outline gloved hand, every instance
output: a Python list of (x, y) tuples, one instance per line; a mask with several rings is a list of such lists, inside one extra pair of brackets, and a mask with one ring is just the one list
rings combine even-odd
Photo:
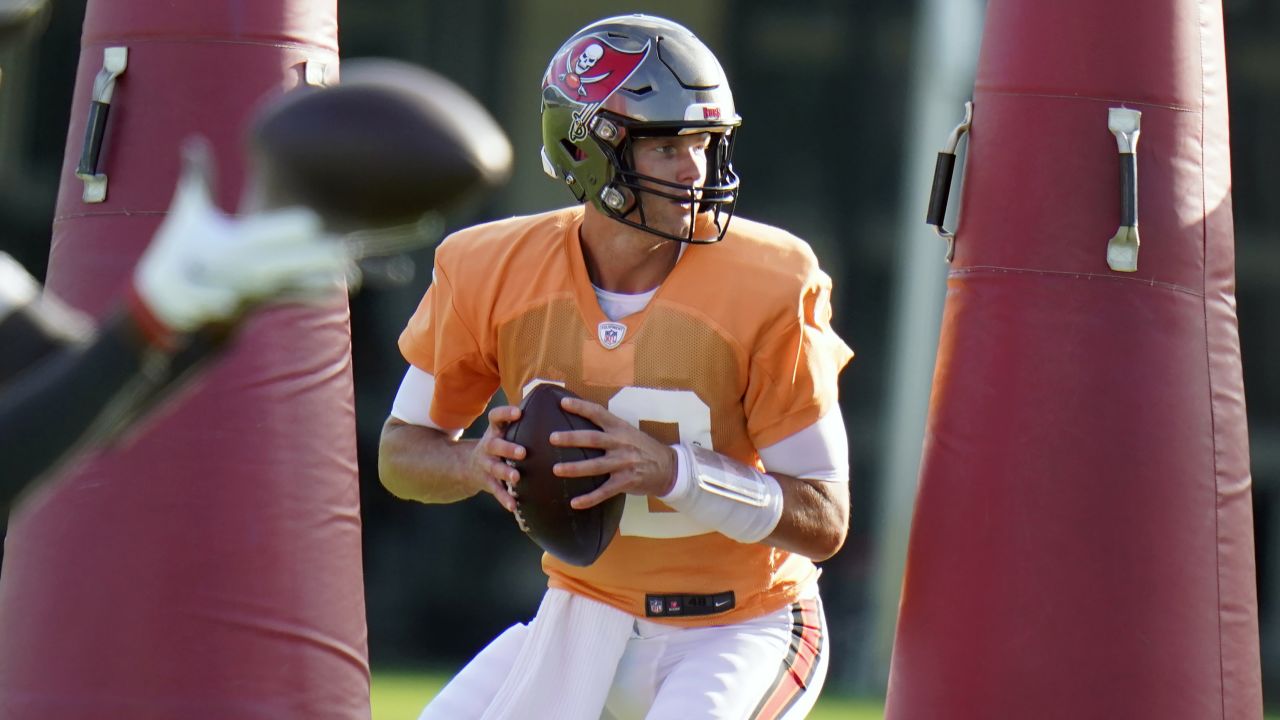
[(0, 319), (31, 303), (38, 297), (40, 290), (38, 283), (26, 270), (23, 266), (6, 253), (0, 251)]
[(327, 296), (336, 291), (351, 264), (347, 249), (336, 238), (324, 237), (320, 215), (302, 206), (260, 212), (237, 218), (225, 214), (214, 205), (210, 197), (211, 155), (205, 142), (188, 142), (183, 149), (183, 168), (168, 214), (134, 272), (134, 288), (137, 298), (172, 332), (188, 332), (209, 323), (231, 321), (251, 305), (276, 298), (299, 299)]

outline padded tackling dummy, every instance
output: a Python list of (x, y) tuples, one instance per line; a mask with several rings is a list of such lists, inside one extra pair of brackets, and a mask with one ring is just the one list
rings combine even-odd
[[(132, 433), (134, 440), (24, 499), (10, 524), (0, 592), (0, 716), (21, 720), (73, 718), (369, 718), (369, 698), (348, 315), (345, 296), (338, 290), (326, 307), (283, 307), (260, 314), (242, 329), (232, 350), (185, 402)], [(243, 141), (248, 117), (262, 97), (303, 83), (308, 61), (337, 77), (335, 0), (263, 0), (207, 3), (160, 0), (89, 0), (52, 242), (49, 288), (70, 303), (99, 316), (118, 299), (136, 260), (168, 209), (179, 167), (179, 143), (192, 132), (210, 139), (219, 171), (217, 198), (224, 209), (236, 207), (244, 168)], [(115, 80), (97, 171), (108, 178), (105, 202), (86, 203), (76, 173), (105, 47), (128, 47), (127, 68)]]
[[(1027, 718), (1223, 719), (1261, 718), (1262, 711), (1249, 464), (1235, 305), (1226, 77), (1220, 0), (990, 0), (979, 64), (968, 158), (887, 698), (888, 720)], [(1136, 173), (1141, 242), (1135, 273), (1110, 270), (1106, 250), (1122, 215), (1119, 147), (1108, 125), (1110, 107), (1141, 111)]]

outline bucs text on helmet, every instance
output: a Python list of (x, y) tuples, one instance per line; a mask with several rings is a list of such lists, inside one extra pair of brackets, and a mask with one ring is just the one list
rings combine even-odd
[[(731, 165), (733, 141), (740, 122), (724, 72), (712, 52), (688, 29), (670, 20), (646, 15), (628, 15), (600, 20), (576, 32), (554, 55), (544, 77), (542, 89), (543, 166), (547, 174), (566, 183), (579, 202), (588, 202), (617, 221), (672, 240), (695, 243), (717, 242), (724, 237), (737, 200), (739, 180)], [(700, 188), (635, 173), (630, 141), (638, 137), (679, 135), (709, 132), (706, 179)], [(638, 192), (691, 204), (689, 230), (682, 236), (647, 225)]]

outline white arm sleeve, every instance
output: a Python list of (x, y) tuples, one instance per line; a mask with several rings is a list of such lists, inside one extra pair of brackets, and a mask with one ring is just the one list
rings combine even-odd
[(794, 477), (832, 482), (845, 482), (849, 481), (848, 440), (840, 408), (835, 407), (812, 425), (770, 446), (758, 451), (767, 472), (777, 472)]
[(454, 440), (460, 439), (464, 429), (442, 428), (430, 418), (430, 409), (435, 387), (435, 381), (433, 375), (411, 365), (403, 379), (393, 403), (390, 415), (405, 423), (432, 428), (444, 433)]

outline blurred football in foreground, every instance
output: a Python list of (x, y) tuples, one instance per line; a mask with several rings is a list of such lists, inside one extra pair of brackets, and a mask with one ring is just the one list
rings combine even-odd
[(604, 452), (598, 449), (551, 446), (549, 434), (559, 431), (601, 429), (591, 421), (561, 409), (561, 398), (577, 396), (560, 386), (544, 383), (531, 390), (521, 404), (521, 418), (507, 427), (504, 438), (526, 448), (525, 460), (510, 463), (520, 472), (520, 481), (513, 487), (517, 497), (517, 517), (524, 531), (547, 552), (567, 563), (579, 566), (589, 566), (604, 552), (618, 528), (626, 495), (618, 495), (587, 510), (574, 510), (569, 504), (571, 499), (596, 489), (608, 479), (608, 475), (577, 478), (561, 478), (552, 473), (555, 463), (578, 461), (600, 456)]
[(410, 224), (429, 211), (446, 209), (474, 193), (499, 186), (510, 176), (513, 150), (505, 133), (477, 100), (449, 80), (425, 68), (394, 60), (373, 59), (342, 62), (341, 83), (330, 87), (303, 87), (263, 105), (253, 119), (248, 142), (268, 205), (305, 204), (320, 213), (331, 227), (344, 230)]

